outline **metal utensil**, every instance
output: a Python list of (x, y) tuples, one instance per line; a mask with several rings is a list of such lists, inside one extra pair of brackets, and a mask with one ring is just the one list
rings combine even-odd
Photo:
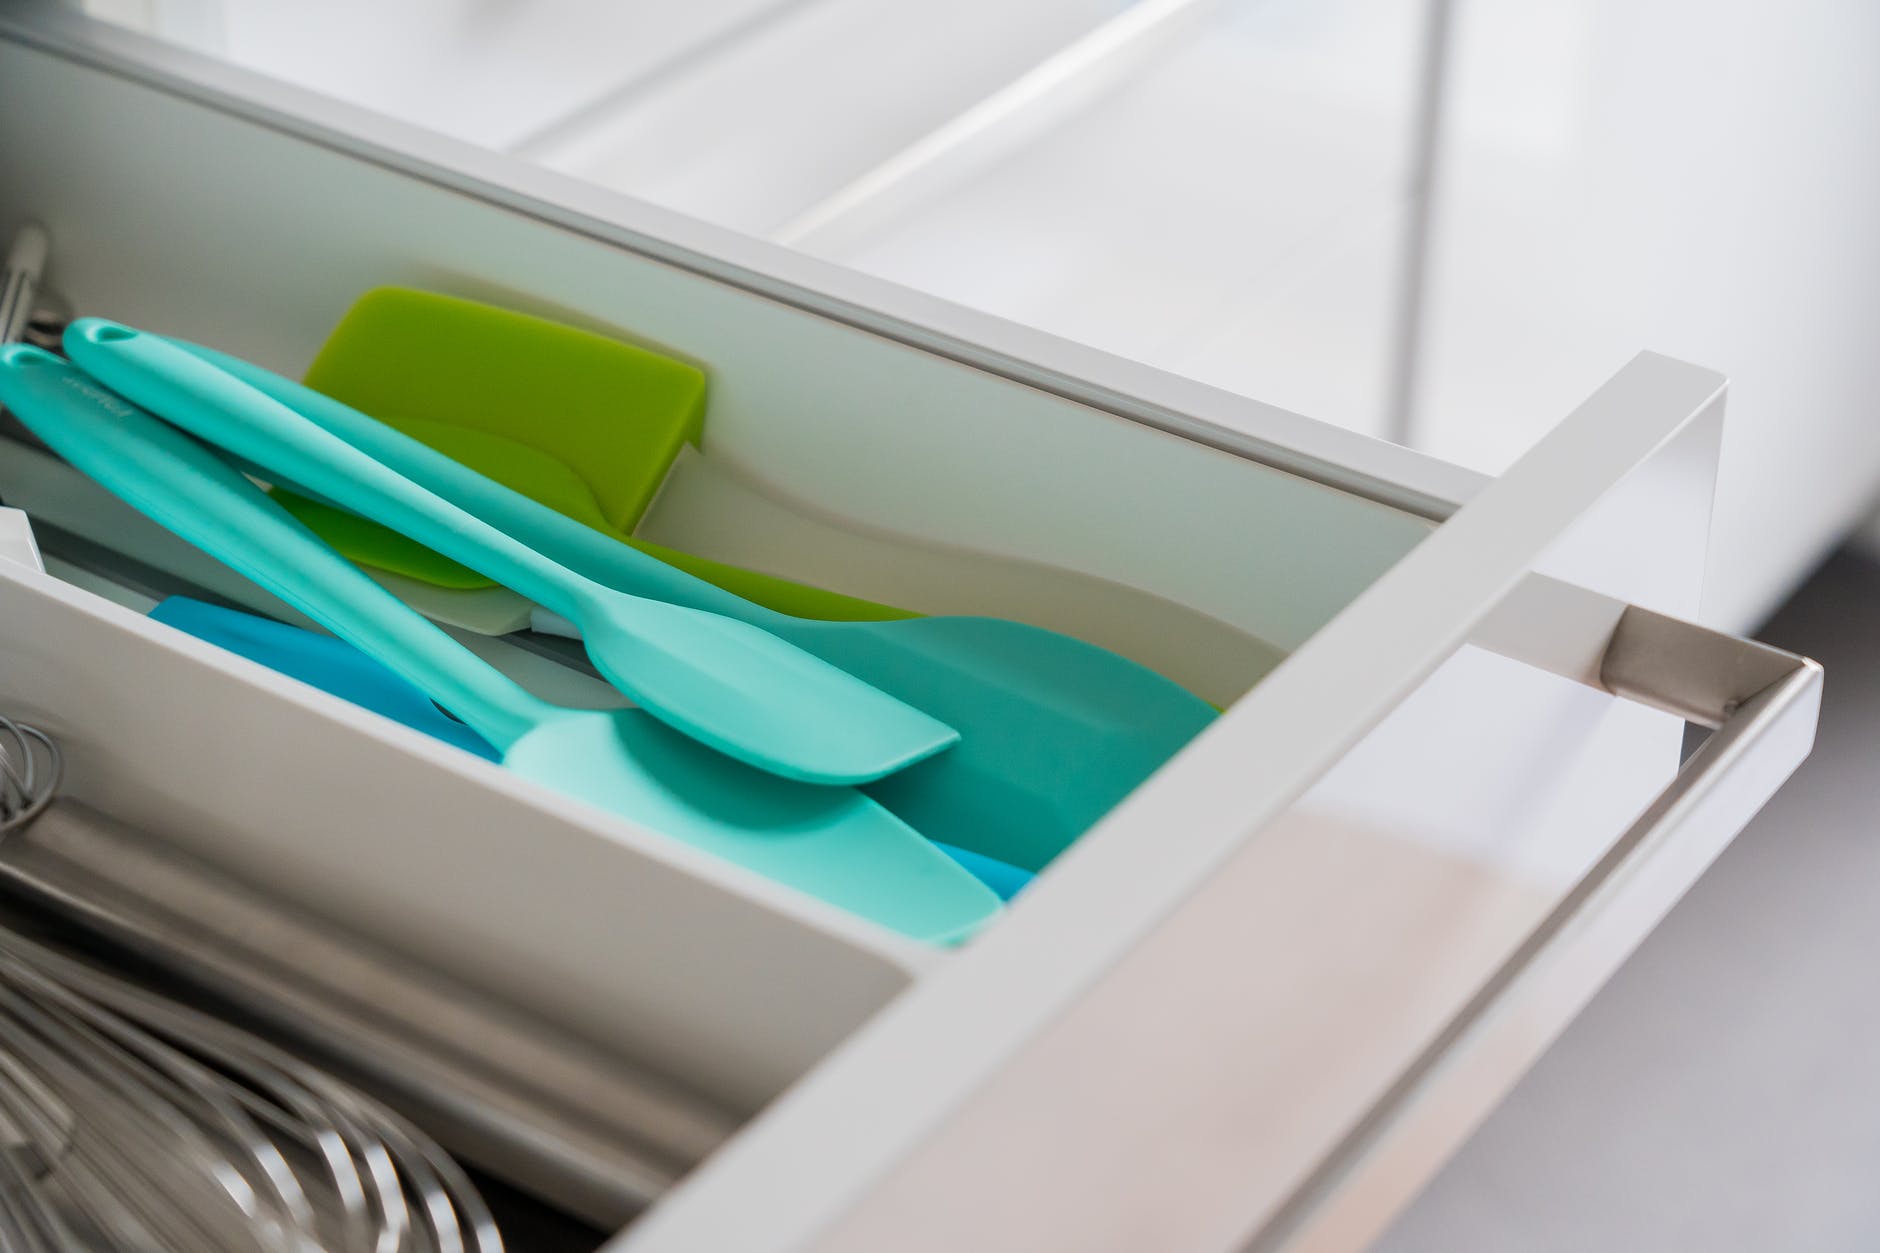
[(13, 1153), (0, 1154), (0, 1246), (25, 1253), (82, 1248), (106, 1253), (175, 1250), (179, 1253), (354, 1253), (498, 1253), (502, 1239), (473, 1185), (449, 1156), (380, 1105), (315, 1068), (219, 1020), (176, 1003), (11, 931), (0, 929), (0, 1115), (19, 1137)]
[[(473, 1186), (448, 1155), (387, 1110), (324, 1072), (212, 1016), (187, 1008), (11, 929), (0, 926), (0, 1247), (19, 1253), (85, 1248), (105, 1253), (174, 1250), (192, 1253), (431, 1253), (498, 1253), (502, 1238)], [(59, 782), (61, 758), (55, 741), (38, 729), (0, 717), (0, 835), (19, 833), (51, 804)]]

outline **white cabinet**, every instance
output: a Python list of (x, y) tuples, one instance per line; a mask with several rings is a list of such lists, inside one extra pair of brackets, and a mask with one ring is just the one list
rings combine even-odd
[(757, 235), (984, 311), (1372, 435), (1394, 430), (1429, 17), (1426, 4), (1381, 0), (1035, 0), (912, 6), (885, 0), (594, 6), (555, 3), (494, 10), (451, 2), (401, 8), (397, 14), (201, 1), (227, 31), (184, 41), (235, 64), (504, 152), (688, 215)]
[(1388, 433), (1410, 212), (1416, 108), (1425, 17), (1421, 5), (1386, 2), (1288, 3), (1144, 4), (1125, 9), (1103, 32), (1068, 48), (974, 110), (922, 139), (779, 234), (783, 242), (883, 277), (1186, 376), (1371, 434)]
[(523, 148), (521, 153), (554, 168), (714, 222), (767, 237), (816, 212), (826, 199), (1061, 51), (1105, 26), (1121, 8), (1114, 0), (1033, 0), (1023, 5), (977, 0), (934, 6), (887, 5), (877, 0), (819, 0), (779, 6), (724, 45), (658, 77), (631, 85), (614, 105), (568, 118)]
[(1857, 0), (1816, 0), (1773, 8), (1740, 0), (1540, 3), (1457, 0), (1449, 68), (1413, 440), (1436, 455), (1491, 472), (1507, 464), (1552, 422), (1559, 406), (1646, 343), (1723, 369), (1733, 380), (1730, 431), (1723, 458), (1704, 618), (1739, 629), (1759, 621), (1859, 518), (1880, 483), (1880, 448), (1869, 417), (1880, 361), (1871, 346), (1880, 332), (1880, 99), (1880, 10)]
[[(1567, 1020), (1809, 749), (1820, 677), (1809, 663), (1687, 624), (1697, 606), (1723, 400), (1720, 375), (1649, 353), (1630, 362), (1496, 480), (284, 87), (28, 5), (0, 4), (0, 227), (37, 215), (59, 249), (49, 282), (76, 307), (217, 344), (283, 369), (299, 369), (347, 302), (376, 283), (412, 283), (629, 329), (711, 363), (708, 450), (868, 522), (1100, 574), (1206, 608), (1290, 655), (1055, 865), (985, 934), (960, 950), (926, 949), (153, 624), (100, 591), (27, 570), (0, 572), (0, 701), (67, 743), (73, 796), (304, 910), (689, 1094), (730, 1139), (617, 1240), (618, 1249), (1230, 1249), (1256, 1233), (1271, 1247), (1359, 1247)], [(6, 497), (163, 569), (187, 559), (25, 449), (8, 444)], [(554, 1146), (517, 1135), (464, 1149), (614, 1223), (671, 1181), (556, 1191)], [(1723, 728), (1680, 769), (1684, 716)]]
[(74, 6), (295, 85), (353, 102), (469, 142), (504, 150), (528, 145), (575, 116), (612, 104), (622, 87), (681, 66), (779, 7), (771, 0), (695, 0), (676, 5), (658, 0), (533, 0), (526, 4), (477, 5), (455, 0), (413, 0), (389, 6), (368, 0), (323, 0), (313, 3), (266, 0), (83, 0)]

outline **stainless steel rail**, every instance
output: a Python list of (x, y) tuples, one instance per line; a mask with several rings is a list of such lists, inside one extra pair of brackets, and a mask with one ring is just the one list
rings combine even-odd
[[(1045, 1033), (1046, 1041), (1008, 1058), (985, 1093), (970, 1096), (941, 1130), (803, 1249), (850, 1253), (889, 1230), (910, 1232), (905, 1251), (949, 1247), (925, 1236), (920, 1207), (988, 1184), (982, 1161), (991, 1130), (1047, 1125), (1062, 1146), (1097, 1143), (1139, 1145), (1142, 1186), (1103, 1187), (1105, 1157), (1066, 1151), (999, 1212), (1000, 1229), (1018, 1234), (998, 1248), (1034, 1247), (1038, 1232), (1166, 1232), (1173, 1206), (1182, 1208), (1184, 1231), (1215, 1236), (1163, 1242), (1168, 1253), (1297, 1253), (1363, 1249), (1661, 917), (1672, 895), (1723, 847), (1805, 758), (1812, 744), (1823, 672), (1814, 661), (1635, 607), (1625, 607), (1607, 634), (1597, 675), (1606, 690), (1715, 728), (1669, 783), (1367, 1105), (1365, 1113), (1264, 1201), (1255, 1199), (1259, 1143), (1273, 1128), (1247, 1127), (1245, 1141), (1224, 1135), (1216, 1110), (1263, 1108), (1250, 1094), (1264, 1079), (1245, 1059), (1260, 1055), (1260, 1042), (1226, 997), (1210, 997), (1211, 1010), (1182, 1021), (1182, 1031), (1217, 1033), (1203, 1052), (1189, 1051), (1190, 1072), (1141, 1086), (1155, 1097), (1117, 1103), (1058, 1080), (1068, 1055), (1080, 1075), (1137, 1074), (1144, 1002), (1142, 981), (1174, 977), (1240, 945), (1250, 927), (1247, 902), (1233, 893), (1200, 894), (1085, 993), (1079, 1005)], [(1201, 1141), (1218, 1156), (1204, 1172), (1154, 1170), (1178, 1146)]]
[[(1811, 748), (1824, 675), (1819, 663), (1766, 644), (1725, 634), (1629, 605), (1612, 631), (1600, 667), (1600, 683), (1615, 695), (1658, 708), (1712, 730), (1667, 785), (1432, 1041), (1389, 1091), (1244, 1247), (1244, 1253), (1265, 1253), (1341, 1246), (1354, 1229), (1374, 1232), (1408, 1195), (1389, 1196), (1404, 1180), (1392, 1163), (1392, 1139), (1405, 1140), (1404, 1127), (1430, 1106), (1457, 1099), (1445, 1086), (1455, 1082), (1458, 1058), (1472, 1050), (1485, 1054), (1505, 1042), (1497, 1035), (1526, 1029), (1495, 1010), (1518, 998), (1524, 986), (1549, 979), (1562, 941), (1622, 894), (1645, 857), (1683, 831), (1710, 825), (1694, 842), (1716, 852), (1782, 785)], [(1371, 1215), (1355, 1220), (1347, 1215), (1368, 1208)], [(1534, 1054), (1546, 1043), (1542, 1040), (1529, 1043)]]

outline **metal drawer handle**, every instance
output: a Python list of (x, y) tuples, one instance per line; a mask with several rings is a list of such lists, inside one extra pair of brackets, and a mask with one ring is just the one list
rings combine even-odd
[(1677, 714), (1694, 723), (1743, 735), (1738, 714), (1759, 697), (1778, 698), (1781, 691), (1799, 691), (1820, 681), (1821, 667), (1815, 662), (1762, 643), (1721, 633), (1635, 606), (1627, 606), (1613, 633), (1601, 666), (1601, 682), (1610, 692)]
[(1399, 1079), (1394, 1098), (1381, 1102), (1369, 1121), (1377, 1123), (1404, 1100), (1431, 1068), (1536, 962), (1553, 941), (1587, 911), (1588, 904), (1609, 890), (1645, 844), (1670, 840), (1675, 829), (1711, 818), (1728, 826), (1732, 837), (1774, 794), (1812, 748), (1823, 672), (1819, 663), (1765, 644), (1725, 634), (1635, 606), (1627, 606), (1613, 631), (1601, 664), (1600, 683), (1614, 695), (1669, 712), (1713, 730), (1667, 785), (1561, 899), (1423, 1055), (1424, 1060)]
[[(1793, 712), (1804, 710), (1811, 742), (1823, 671), (1814, 661), (1762, 643), (1717, 632), (1634, 606), (1628, 606), (1617, 623), (1601, 664), (1600, 683), (1616, 695), (1670, 712), (1713, 731), (1659, 796), (1610, 850), (1608, 857), (1620, 856), (1704, 801), (1722, 778), (1746, 766), (1744, 760)], [(1801, 753), (1785, 758), (1755, 807), (1767, 800), (1808, 750), (1804, 744)]]
[(1675, 714), (1713, 730), (1667, 785), (1403, 1072), (1367, 1114), (1270, 1217), (1246, 1253), (1274, 1253), (1312, 1245), (1314, 1222), (1336, 1225), (1342, 1200), (1352, 1178), (1408, 1109), (1442, 1086), (1444, 1062), (1465, 1051), (1472, 1036), (1494, 1029), (1494, 1009), (1542, 966), (1559, 940), (1607, 897), (1622, 891), (1628, 868), (1638, 866), (1643, 845), (1671, 843), (1681, 830), (1713, 824), (1710, 837), (1692, 831), (1692, 842), (1718, 850), (1780, 787), (1812, 747), (1823, 674), (1818, 662), (1628, 604), (1619, 615), (1601, 658), (1598, 681), (1609, 693)]

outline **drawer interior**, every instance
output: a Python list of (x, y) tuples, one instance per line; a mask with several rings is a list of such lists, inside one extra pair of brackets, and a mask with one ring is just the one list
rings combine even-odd
[(461, 294), (650, 342), (708, 366), (713, 382), (704, 448), (795, 497), (879, 526), (1104, 575), (1204, 610), (1286, 650), (1294, 648), (1428, 531), (1425, 520), (986, 372), (433, 184), (110, 76), (8, 49), (8, 98), (51, 92), (65, 119), (56, 135), (8, 118), (6, 221), (40, 216), (58, 239), (49, 282), (74, 308), (208, 343), (285, 372), (298, 373), (347, 306), (373, 285), (402, 284)]
[[(33, 216), (56, 240), (47, 285), (74, 309), (190, 338), (297, 375), (351, 300), (374, 285), (401, 284), (468, 296), (643, 340), (706, 365), (712, 380), (704, 450), (794, 497), (877, 527), (1100, 575), (1198, 608), (1290, 652), (1430, 532), (1427, 519), (909, 343), (892, 328), (825, 314), (662, 255), (651, 243), (561, 219), (337, 141), (314, 142), (268, 121), (9, 42), (0, 45), (0, 232)], [(35, 449), (0, 446), (0, 495), (49, 519), (50, 576), (0, 569), (0, 702), (67, 740), (75, 795), (309, 907), (569, 1025), (743, 1114), (762, 1106), (898, 993), (950, 958), (514, 780), (491, 766), (143, 620), (151, 584), (177, 578), (267, 609), (266, 601)], [(491, 643), (491, 655), (543, 690), (597, 700), (593, 681), (533, 652)]]

